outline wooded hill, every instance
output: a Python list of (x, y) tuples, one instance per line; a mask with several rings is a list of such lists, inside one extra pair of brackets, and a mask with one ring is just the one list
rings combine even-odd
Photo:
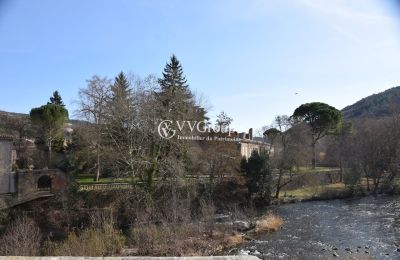
[(342, 112), (345, 119), (371, 118), (377, 118), (381, 117), (390, 116), (394, 111), (398, 111), (400, 107), (400, 86), (395, 87), (379, 93), (371, 95), (362, 99), (355, 103), (342, 109)]

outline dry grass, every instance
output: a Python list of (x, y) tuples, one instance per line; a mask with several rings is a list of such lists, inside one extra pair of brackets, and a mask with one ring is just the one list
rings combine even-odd
[(202, 223), (179, 225), (151, 225), (139, 227), (135, 227), (130, 230), (129, 237), (129, 247), (136, 250), (130, 250), (134, 253), (128, 253), (125, 255), (141, 255), (164, 256), (185, 256), (210, 255), (222, 252), (225, 247), (235, 244), (232, 237), (231, 240), (228, 234), (232, 233), (231, 231), (209, 226), (210, 225), (203, 222)]
[(245, 236), (241, 234), (234, 234), (232, 235), (227, 237), (225, 241), (225, 245), (223, 245), (227, 248), (230, 248), (235, 247), (245, 242)]
[(260, 233), (264, 232), (277, 231), (282, 227), (283, 223), (283, 219), (280, 217), (276, 215), (272, 214), (267, 214), (262, 217), (257, 221), (256, 222), (255, 233)]

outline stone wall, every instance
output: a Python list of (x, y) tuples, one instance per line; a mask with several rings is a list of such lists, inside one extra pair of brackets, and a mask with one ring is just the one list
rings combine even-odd
[(246, 158), (247, 160), (251, 155), (251, 153), (255, 150), (259, 152), (260, 152), (260, 148), (265, 144), (263, 144), (259, 142), (249, 140), (245, 140), (240, 142), (240, 150), (241, 156)]
[(52, 193), (56, 193), (64, 191), (70, 185), (71, 181), (64, 172), (56, 169), (48, 169), (46, 170), (36, 170), (18, 171), (17, 176), (17, 193), (19, 198), (23, 198), (39, 191), (38, 184), (39, 178), (48, 176), (51, 180), (51, 187), (48, 191)]
[(0, 136), (0, 175), (6, 173), (11, 172), (12, 170), (12, 159), (13, 143), (12, 139), (7, 137)]
[(15, 184), (14, 181), (14, 177), (11, 173), (12, 169), (13, 147), (13, 142), (11, 137), (1, 136), (0, 137), (0, 194), (15, 192), (14, 188)]

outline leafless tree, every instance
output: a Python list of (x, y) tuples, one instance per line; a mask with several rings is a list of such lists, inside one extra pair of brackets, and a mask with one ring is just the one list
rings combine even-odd
[(79, 90), (80, 99), (78, 105), (79, 109), (75, 112), (80, 118), (89, 123), (84, 126), (85, 131), (90, 134), (86, 135), (89, 139), (90, 149), (96, 158), (96, 162), (93, 168), (95, 168), (95, 180), (99, 182), (102, 164), (102, 159), (104, 152), (104, 140), (105, 134), (104, 130), (105, 120), (106, 102), (110, 95), (110, 86), (111, 82), (109, 79), (95, 75), (89, 80), (87, 80), (87, 87)]
[(274, 148), (271, 157), (273, 166), (278, 169), (278, 174), (275, 187), (275, 198), (279, 198), (280, 190), (292, 181), (292, 170), (294, 166), (298, 167), (304, 161), (301, 155), (304, 154), (307, 147), (306, 139), (307, 135), (304, 129), (304, 124), (294, 124), (293, 119), (285, 115), (280, 116), (276, 116), (274, 122), (269, 129), (268, 129), (263, 133), (267, 136), (270, 143)]

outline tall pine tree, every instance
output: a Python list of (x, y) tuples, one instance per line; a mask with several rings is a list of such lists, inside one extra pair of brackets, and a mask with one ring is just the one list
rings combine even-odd
[(115, 79), (114, 84), (110, 87), (111, 95), (110, 100), (108, 106), (110, 110), (110, 116), (113, 117), (113, 121), (117, 120), (120, 121), (120, 125), (126, 124), (127, 117), (130, 112), (132, 105), (132, 89), (129, 81), (123, 72), (120, 72)]
[(159, 81), (161, 89), (157, 96), (162, 104), (163, 110), (162, 116), (172, 120), (184, 119), (187, 120), (193, 118), (193, 112), (196, 110), (193, 98), (193, 95), (188, 86), (187, 81), (183, 73), (182, 66), (174, 54), (171, 58), (169, 63), (167, 63), (164, 69), (163, 76)]
[(137, 165), (137, 157), (135, 153), (137, 147), (136, 142), (138, 139), (138, 130), (137, 115), (135, 107), (136, 106), (133, 95), (133, 91), (129, 81), (122, 71), (115, 79), (114, 83), (110, 88), (110, 96), (107, 104), (106, 129), (108, 141), (111, 145), (111, 157), (113, 157), (113, 162), (118, 170), (116, 174), (120, 174), (133, 176)]

